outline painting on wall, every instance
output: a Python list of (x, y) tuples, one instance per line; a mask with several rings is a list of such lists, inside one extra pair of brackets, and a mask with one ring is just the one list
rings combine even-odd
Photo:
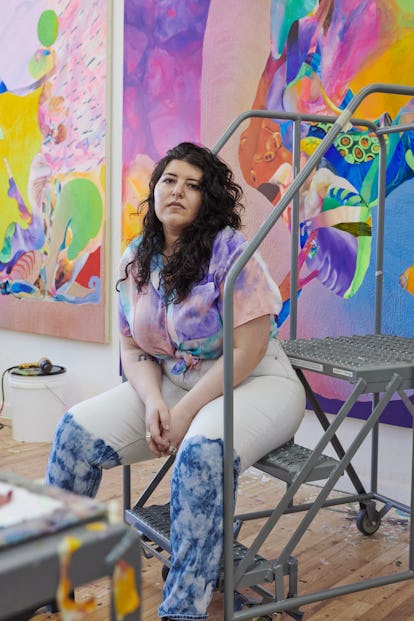
[(151, 0), (126, 0), (124, 11), (125, 30), (124, 37), (123, 162), (123, 245), (139, 231), (142, 214), (137, 214), (137, 206), (145, 197), (149, 179), (154, 163), (165, 154), (166, 150), (179, 142), (187, 140), (200, 140), (200, 101), (203, 40), (209, 8), (210, 0), (201, 0), (197, 2), (162, 2)]
[[(374, 83), (410, 85), (413, 67), (414, 9), (412, 2), (401, 0), (277, 0), (260, 1), (216, 0), (191, 1), (125, 0), (123, 200), (123, 245), (140, 230), (142, 214), (137, 207), (146, 194), (148, 178), (155, 161), (177, 142), (188, 139), (213, 147), (236, 117), (250, 108), (336, 117), (362, 87)], [(375, 242), (377, 211), (378, 142), (374, 134), (362, 126), (342, 133), (308, 181), (300, 199), (300, 280), (298, 294), (298, 336), (303, 338), (372, 333), (374, 329)], [(414, 187), (414, 131), (387, 135), (386, 207), (382, 322), (384, 333), (414, 337), (414, 246), (411, 233), (414, 229), (414, 211), (408, 207)], [(256, 119), (244, 122), (219, 152), (231, 166), (246, 195), (245, 232), (251, 237), (290, 184), (292, 177), (292, 122)], [(284, 311), (279, 318), (281, 337), (289, 335), (290, 220), (289, 208), (263, 243), (261, 251), (284, 295)], [(397, 95), (377, 94), (364, 100), (354, 116), (382, 127), (391, 124), (408, 124), (414, 121), (414, 100)], [(349, 394), (349, 384), (320, 375), (312, 377), (312, 385), (329, 413), (335, 413)], [(329, 129), (325, 123), (302, 124), (300, 146), (303, 166)], [(398, 398), (394, 401), (383, 421), (400, 425), (412, 425)], [(365, 417), (371, 405), (363, 396), (354, 411), (357, 416)]]
[(106, 341), (105, 277), (106, 117), (106, 86), (107, 0), (39, 0), (33, 4), (18, 0), (11, 3), (3, 3), (0, 12), (0, 28), (3, 51), (0, 66), (0, 328), (94, 342)]

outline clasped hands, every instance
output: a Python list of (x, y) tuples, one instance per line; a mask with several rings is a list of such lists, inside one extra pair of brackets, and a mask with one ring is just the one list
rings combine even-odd
[[(152, 451), (158, 455), (156, 456), (162, 456), (167, 454), (170, 455), (175, 455), (177, 451), (177, 449), (174, 445), (170, 444), (169, 444), (167, 449), (165, 450), (163, 446), (152, 437), (151, 432), (146, 431), (145, 437)], [(152, 444), (156, 444), (158, 451), (154, 451), (154, 450), (151, 445), (154, 445)]]
[(184, 412), (180, 412), (178, 404), (169, 411), (165, 404), (158, 404), (158, 407), (154, 407), (154, 404), (147, 404), (146, 411), (146, 430), (145, 437), (151, 451), (158, 457), (169, 455), (175, 455), (181, 442), (185, 435), (191, 422), (191, 418), (188, 419)]

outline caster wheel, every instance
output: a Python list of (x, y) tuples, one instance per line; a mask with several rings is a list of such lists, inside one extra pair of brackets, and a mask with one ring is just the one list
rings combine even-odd
[(162, 568), (161, 573), (163, 581), (165, 582), (169, 573), (170, 569), (167, 565), (163, 565)]
[(363, 508), (358, 514), (356, 518), (356, 524), (359, 531), (363, 534), (368, 536), (374, 534), (379, 528), (381, 524), (381, 520), (378, 511), (374, 511), (374, 518), (372, 521), (369, 519), (367, 511)]

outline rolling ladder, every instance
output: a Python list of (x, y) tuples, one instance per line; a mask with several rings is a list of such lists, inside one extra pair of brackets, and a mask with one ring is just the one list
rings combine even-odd
[[(338, 503), (357, 501), (361, 505), (356, 524), (365, 536), (376, 532), (383, 516), (394, 505), (412, 517), (414, 506), (414, 463), (412, 458), (410, 507), (377, 494), (379, 418), (396, 392), (414, 420), (414, 407), (406, 392), (414, 387), (414, 355), (413, 340), (382, 334), (382, 300), (384, 245), (386, 163), (387, 152), (385, 138), (386, 134), (414, 130), (414, 124), (378, 127), (368, 121), (353, 118), (353, 113), (368, 95), (380, 93), (414, 96), (414, 88), (387, 84), (372, 84), (360, 90), (336, 119), (325, 119), (331, 126), (324, 138), (301, 169), (300, 162), (301, 123), (318, 121), (302, 114), (253, 110), (238, 116), (215, 146), (220, 150), (244, 119), (254, 117), (269, 117), (293, 121), (293, 181), (251, 240), (248, 247), (235, 263), (226, 279), (224, 291), (223, 353), (224, 359), (224, 579), (225, 583), (224, 621), (233, 621), (251, 618), (248, 611), (234, 611), (233, 595), (254, 553), (284, 513), (289, 511), (296, 493), (307, 478), (329, 444), (334, 448), (339, 461), (329, 474), (312, 506), (306, 508), (305, 514), (273, 566), (275, 582), (275, 599), (255, 606), (255, 617), (268, 619), (277, 612), (300, 613), (299, 607), (312, 602), (414, 578), (414, 523), (410, 521), (408, 570), (298, 596), (285, 593), (283, 580), (286, 564), (305, 531), (320, 510), (334, 502), (329, 496), (340, 476), (346, 471), (356, 491), (354, 495), (339, 499)], [(284, 343), (284, 348), (305, 388), (308, 401), (322, 426), (323, 433), (316, 446), (290, 484), (262, 530), (250, 546), (245, 558), (234, 568), (232, 557), (232, 474), (230, 470), (233, 447), (233, 339), (232, 334), (234, 285), (238, 275), (291, 202), (291, 229), (290, 339)], [(299, 190), (339, 135), (349, 124), (365, 126), (378, 138), (379, 154), (377, 174), (378, 194), (376, 240), (374, 320), (373, 334), (310, 340), (297, 338), (297, 308), (299, 225)], [(327, 418), (305, 375), (306, 369), (347, 381), (354, 387), (332, 422)], [(345, 452), (339, 441), (336, 433), (363, 393), (372, 393), (372, 411)], [(352, 465), (351, 461), (364, 440), (371, 433), (372, 442), (371, 461), (371, 491), (366, 491)], [(383, 503), (383, 509), (377, 510), (377, 501)]]
[[(275, 613), (284, 611), (297, 621), (302, 619), (301, 605), (414, 578), (414, 523), (410, 519), (408, 570), (302, 595), (298, 594), (298, 563), (293, 552), (312, 521), (322, 508), (358, 501), (360, 509), (355, 522), (363, 535), (372, 535), (380, 526), (382, 517), (393, 507), (412, 515), (414, 508), (414, 464), (411, 473), (411, 500), (408, 506), (378, 493), (378, 421), (396, 392), (414, 420), (414, 407), (406, 391), (414, 389), (414, 339), (381, 334), (382, 277), (386, 157), (384, 136), (387, 132), (412, 130), (414, 126), (377, 128), (373, 123), (352, 118), (353, 113), (365, 97), (375, 92), (414, 96), (414, 87), (374, 84), (361, 89), (337, 119), (313, 117), (306, 115), (254, 110), (238, 116), (213, 149), (217, 153), (243, 121), (251, 117), (279, 118), (294, 121), (293, 163), (295, 174), (293, 182), (234, 265), (226, 280), (224, 294), (224, 409), (225, 413), (224, 442), (224, 547), (223, 562), (216, 588), (224, 592), (224, 621), (239, 621), (252, 618), (270, 620)], [(292, 441), (264, 456), (253, 466), (286, 483), (286, 491), (273, 509), (235, 516), (233, 502), (233, 373), (232, 369), (233, 289), (236, 278), (291, 201), (292, 205), (291, 339), (283, 342), (283, 347), (304, 386), (309, 404), (321, 425), (323, 432), (313, 451)], [(377, 134), (380, 148), (378, 175), (378, 212), (375, 303), (375, 324), (373, 334), (317, 339), (296, 339), (298, 241), (299, 233), (298, 191), (338, 135), (350, 122), (365, 126)], [(141, 534), (144, 552), (162, 561), (164, 579), (169, 569), (170, 540), (169, 505), (150, 505), (151, 495), (173, 464), (174, 458), (169, 457), (133, 507), (130, 502), (130, 469), (124, 466), (124, 490), (125, 520)], [(351, 393), (331, 422), (325, 414), (306, 376), (307, 371), (323, 374), (348, 382), (351, 386)], [(302, 520), (276, 558), (268, 560), (259, 555), (260, 548), (281, 517), (294, 512), (304, 512)], [(344, 450), (337, 436), (337, 432), (361, 395), (372, 394), (372, 410), (348, 448)], [(300, 124), (319, 120), (332, 123), (332, 128), (300, 171)], [(352, 465), (353, 456), (370, 433), (372, 442), (371, 459), (371, 490), (366, 490)], [(251, 544), (247, 548), (238, 539), (242, 522), (258, 518), (266, 520)], [(313, 481), (322, 482), (316, 500), (307, 504), (295, 504), (295, 496), (302, 485)], [(329, 496), (338, 480), (346, 472), (356, 492), (333, 498)], [(336, 459), (323, 454), (328, 445), (335, 449)], [(245, 587), (258, 597), (245, 596)]]
[[(308, 401), (325, 432), (315, 449), (311, 450), (292, 441), (270, 452), (257, 462), (254, 467), (286, 483), (286, 493), (274, 509), (235, 516), (233, 523), (233, 556), (235, 569), (241, 568), (233, 596), (233, 606), (242, 612), (234, 612), (235, 618), (246, 619), (250, 618), (270, 620), (275, 612), (284, 611), (297, 621), (304, 616), (299, 606), (315, 601), (414, 577), (413, 562), (413, 525), (410, 534), (410, 567), (406, 572), (373, 578), (334, 589), (302, 596), (298, 595), (298, 562), (292, 553), (320, 509), (355, 502), (359, 503), (360, 509), (356, 518), (356, 526), (363, 535), (372, 535), (377, 531), (385, 514), (394, 508), (412, 516), (413, 508), (377, 492), (376, 469), (378, 450), (377, 426), (381, 416), (394, 394), (398, 393), (414, 420), (414, 406), (405, 391), (414, 389), (414, 340), (393, 335), (371, 335), (316, 339), (300, 339), (283, 342), (284, 349), (304, 385)], [(125, 520), (141, 534), (143, 548), (148, 556), (155, 556), (163, 562), (162, 575), (165, 580), (170, 564), (170, 526), (169, 505), (148, 505), (152, 494), (172, 465), (175, 458), (169, 457), (134, 506), (125, 510)], [(306, 369), (345, 380), (353, 386), (352, 392), (331, 424), (321, 407), (304, 373)], [(264, 558), (257, 552), (270, 531), (276, 527), (280, 516), (304, 511), (303, 519), (278, 557), (270, 560)], [(335, 433), (351, 411), (359, 396), (366, 393), (376, 395), (371, 413), (345, 452)], [(351, 463), (352, 458), (370, 432), (372, 432), (372, 470), (371, 491), (366, 491)], [(246, 520), (268, 518), (249, 549), (237, 539), (242, 525)], [(319, 494), (311, 504), (294, 504), (295, 494), (304, 483), (316, 482), (321, 485)], [(330, 498), (330, 493), (345, 470), (355, 489), (355, 494), (344, 494)], [(216, 589), (225, 591), (224, 568), (221, 568)], [(337, 459), (322, 454), (328, 443), (335, 449)], [(246, 589), (255, 595), (246, 595)]]

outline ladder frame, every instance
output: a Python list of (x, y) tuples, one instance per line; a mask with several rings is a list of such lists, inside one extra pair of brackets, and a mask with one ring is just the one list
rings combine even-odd
[[(244, 560), (234, 571), (233, 554), (233, 527), (234, 503), (232, 491), (234, 482), (233, 465), (233, 297), (235, 281), (240, 272), (260, 245), (289, 204), (293, 200), (292, 218), (291, 295), (291, 339), (296, 337), (297, 309), (296, 291), (298, 279), (297, 264), (299, 219), (298, 206), (298, 194), (303, 184), (336, 138), (352, 120), (353, 113), (368, 95), (379, 93), (414, 96), (414, 88), (401, 85), (373, 84), (360, 90), (336, 119), (327, 134), (301, 170), (299, 170), (299, 154), (298, 143), (300, 123), (313, 120), (310, 116), (273, 111), (253, 110), (245, 112), (234, 120), (212, 150), (217, 153), (229, 139), (244, 120), (255, 117), (291, 120), (295, 122), (293, 159), (294, 180), (271, 213), (255, 234), (242, 254), (232, 267), (225, 281), (224, 292), (223, 348), (224, 368), (224, 480), (223, 484), (224, 502), (224, 621), (248, 619), (252, 616), (251, 610), (233, 612), (233, 595), (243, 569)], [(414, 129), (413, 125), (379, 128), (368, 121), (354, 124), (364, 125), (376, 132), (380, 147), (378, 177), (378, 218), (376, 244), (375, 301), (375, 333), (380, 335), (382, 319), (383, 254), (384, 246), (386, 154), (384, 133)], [(413, 555), (414, 527), (411, 519), (409, 566), (408, 571), (360, 582), (303, 596), (297, 596), (254, 608), (256, 615), (265, 615), (292, 609), (307, 603), (414, 578)], [(367, 434), (372, 430), (372, 467), (374, 471), (372, 478), (375, 485), (378, 453), (378, 418), (401, 383), (397, 375), (386, 387), (386, 396), (381, 398), (375, 392), (373, 411), (343, 458), (337, 472), (328, 481), (322, 491), (322, 496), (327, 495), (339, 476), (338, 471), (347, 465)], [(348, 414), (359, 395), (363, 393), (365, 387), (359, 381), (357, 386), (321, 439), (315, 451), (322, 451), (333, 435), (332, 428), (336, 429)], [(296, 485), (292, 485), (280, 502), (281, 507), (288, 506), (290, 497)], [(410, 515), (413, 515), (414, 499), (413, 485), (414, 475), (412, 471)], [(270, 522), (274, 528), (280, 509), (276, 508)], [(413, 415), (411, 402), (406, 398), (404, 402)], [(281, 584), (283, 577), (276, 567), (276, 576)], [(325, 122), (330, 122), (330, 117), (323, 117)], [(286, 548), (292, 548), (293, 538)]]

